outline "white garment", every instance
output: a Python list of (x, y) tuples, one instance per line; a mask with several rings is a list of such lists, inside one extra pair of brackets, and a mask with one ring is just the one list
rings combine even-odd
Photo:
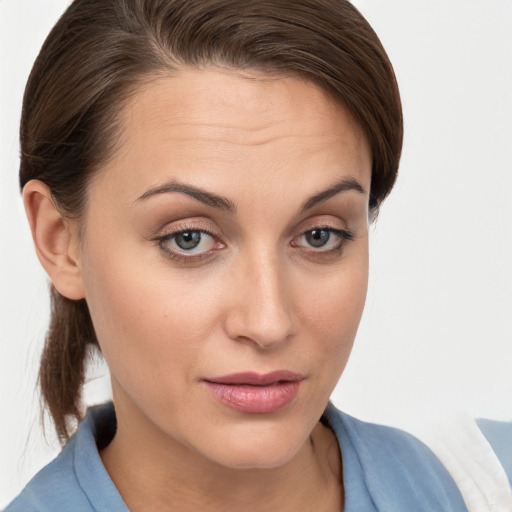
[(430, 426), (414, 433), (427, 444), (445, 466), (460, 489), (469, 512), (512, 512), (512, 495), (506, 474), (491, 446), (474, 421), (468, 418), (459, 417), (434, 427)]

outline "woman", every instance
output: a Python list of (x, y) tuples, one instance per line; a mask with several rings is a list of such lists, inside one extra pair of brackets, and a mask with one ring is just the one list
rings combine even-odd
[[(346, 364), (363, 309), (368, 271), (368, 223), (394, 184), (401, 150), (402, 122), (400, 102), (392, 68), (373, 30), (347, 1), (325, 1), (251, 1), (78, 0), (72, 3), (44, 44), (27, 85), (22, 120), (20, 182), (37, 254), (52, 283), (52, 318), (39, 374), (43, 395), (65, 448), (58, 458), (38, 474), (7, 510), (359, 510), (466, 510), (452, 478), (428, 449), (405, 433), (356, 421), (328, 404), (329, 397)], [(82, 419), (80, 400), (85, 355), (90, 347), (98, 347), (110, 367), (114, 402), (92, 410)], [(73, 419), (82, 422), (70, 441)]]

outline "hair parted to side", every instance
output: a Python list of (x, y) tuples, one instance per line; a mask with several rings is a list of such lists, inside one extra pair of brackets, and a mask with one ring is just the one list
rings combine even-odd
[[(114, 152), (119, 134), (118, 115), (129, 97), (145, 82), (185, 67), (223, 66), (231, 69), (293, 74), (312, 81), (328, 91), (348, 109), (361, 126), (370, 144), (373, 160), (369, 209), (375, 212), (394, 184), (401, 152), (403, 131), (400, 98), (392, 66), (376, 34), (359, 12), (346, 0), (181, 0), (74, 0), (47, 37), (33, 68), (25, 92), (20, 132), (21, 148), (20, 183), (22, 188), (31, 179), (41, 180), (50, 188), (56, 205), (64, 215), (79, 221), (87, 205), (87, 186), (91, 177)], [(42, 357), (39, 377), (44, 401), (53, 419), (60, 439), (64, 442), (70, 435), (70, 419), (79, 419), (79, 405), (84, 373), (84, 361), (88, 345), (98, 345), (85, 300), (75, 301), (65, 298), (53, 288), (51, 320)]]

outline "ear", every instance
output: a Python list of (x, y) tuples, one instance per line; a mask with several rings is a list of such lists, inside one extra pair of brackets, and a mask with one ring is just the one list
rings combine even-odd
[(60, 294), (70, 299), (77, 300), (81, 299), (85, 296), (79, 259), (77, 226), (75, 222), (63, 217), (56, 207), (49, 188), (39, 180), (31, 180), (23, 187), (23, 198), (26, 212), (30, 226), (33, 240), (38, 258), (56, 289)]

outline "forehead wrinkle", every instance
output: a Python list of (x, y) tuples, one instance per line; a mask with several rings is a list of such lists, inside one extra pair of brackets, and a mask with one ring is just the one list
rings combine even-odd
[[(215, 145), (255, 147), (261, 147), (277, 143), (282, 143), (286, 141), (299, 141), (306, 140), (311, 142), (315, 139), (323, 139), (323, 137), (316, 137), (309, 135), (282, 134), (282, 135), (261, 134), (261, 137), (245, 137), (241, 136), (237, 137), (233, 136), (200, 136), (202, 137), (192, 136), (188, 137), (184, 136), (170, 136), (170, 142), (188, 142), (206, 146), (211, 144)], [(321, 146), (326, 146), (330, 143), (327, 141), (320, 141), (313, 147), (306, 148), (302, 147), (302, 151), (307, 153), (321, 150)], [(219, 146), (218, 149), (217, 153), (222, 151)], [(307, 149), (311, 151), (306, 151)]]
[[(326, 145), (328, 138), (343, 136), (336, 125), (324, 126), (321, 134), (317, 130), (324, 122), (324, 115), (315, 110), (312, 105), (297, 105), (291, 117), (283, 117), (283, 113), (279, 111), (281, 104), (270, 101), (259, 93), (255, 97), (251, 95), (249, 102), (244, 104), (243, 111), (230, 107), (238, 95), (235, 90), (235, 97), (228, 95), (218, 97), (213, 109), (204, 108), (204, 97), (190, 104), (176, 99), (172, 83), (180, 84), (187, 75), (167, 77), (162, 82), (152, 83), (142, 88), (139, 96), (131, 101), (124, 110), (124, 129), (129, 138), (137, 140), (140, 134), (159, 139), (166, 143), (180, 142), (213, 143), (224, 143), (228, 146), (262, 147), (273, 142), (279, 143), (294, 138), (298, 141), (309, 140), (326, 137)], [(323, 105), (331, 112), (340, 110), (340, 105), (332, 100)], [(224, 123), (215, 122), (217, 115), (227, 111), (229, 119)], [(273, 78), (270, 82), (281, 82), (284, 88), (293, 91), (295, 85)], [(326, 95), (314, 85), (311, 92), (314, 97)], [(170, 87), (169, 91), (174, 94), (166, 94), (167, 88), (162, 89), (154, 88), (161, 85)], [(309, 133), (300, 132), (304, 127), (303, 118), (309, 119), (305, 128)], [(301, 128), (295, 128), (294, 117)], [(197, 86), (193, 78), (191, 84)], [(204, 89), (207, 95), (209, 89)], [(332, 122), (327, 114), (327, 120)], [(247, 94), (244, 90), (242, 96)]]
[[(318, 133), (318, 129), (307, 132), (288, 126), (289, 120), (266, 122), (259, 126), (249, 125), (245, 123), (237, 125), (231, 125), (188, 120), (183, 123), (177, 120), (167, 119), (158, 126), (154, 125), (152, 136), (171, 144), (176, 142), (205, 143), (222, 143), (228, 145), (256, 147), (276, 142), (291, 141), (302, 141), (306, 140), (314, 146), (329, 146), (332, 139), (339, 143), (340, 134), (333, 130), (326, 129), (323, 133)], [(301, 144), (301, 148), (305, 149), (307, 145)]]

